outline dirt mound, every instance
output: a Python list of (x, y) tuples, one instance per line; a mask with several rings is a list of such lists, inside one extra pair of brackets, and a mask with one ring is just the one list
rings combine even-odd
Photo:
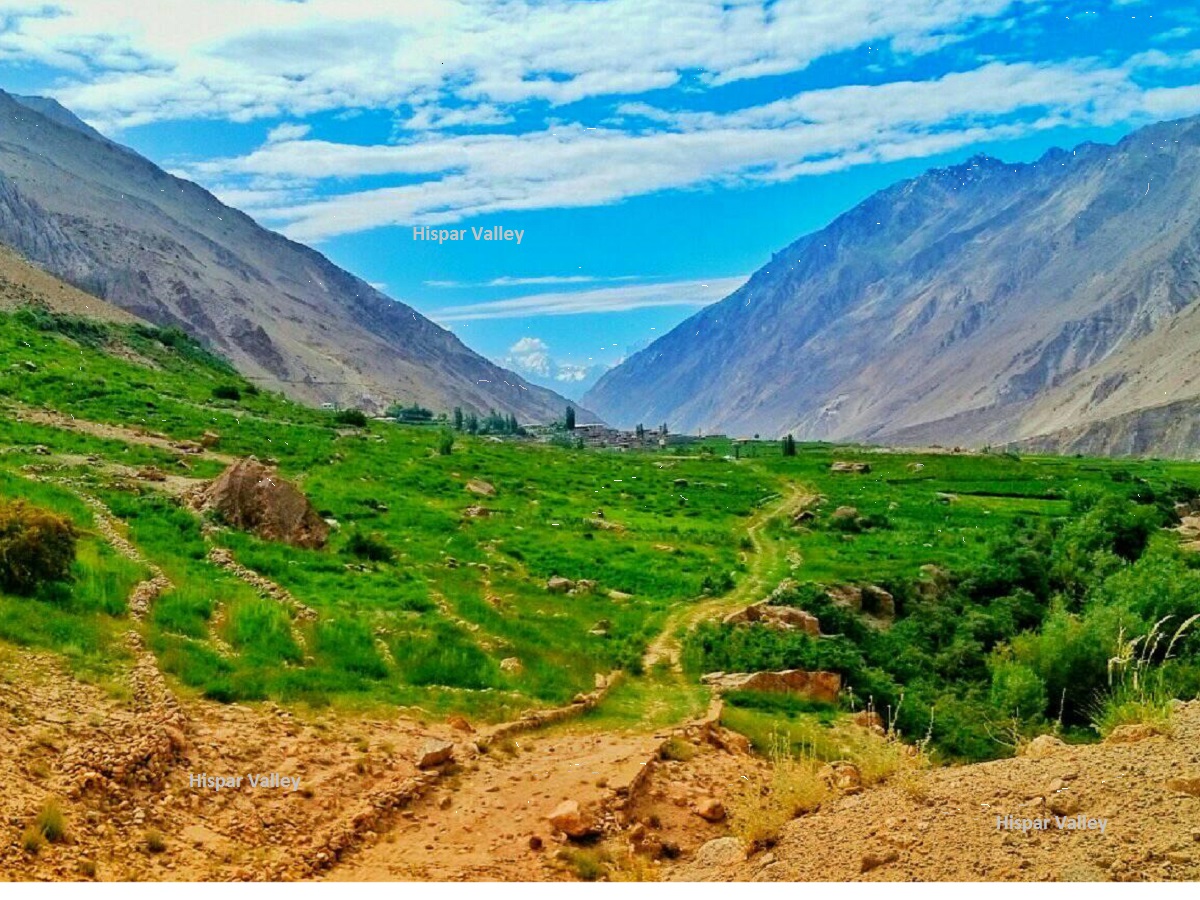
[(935, 769), (914, 780), (904, 780), (841, 796), (787, 825), (778, 843), (767, 852), (711, 860), (700, 854), (683, 862), (671, 878), (682, 880), (827, 881), (873, 880), (918, 881), (1190, 881), (1200, 878), (1200, 798), (1187, 791), (1194, 777), (1200, 784), (1200, 702), (1177, 704), (1170, 736), (1139, 730), (1139, 740), (1120, 739), (1083, 747), (1045, 739), (1027, 755), (988, 763)]
[(263, 538), (309, 549), (318, 549), (326, 545), (330, 529), (303, 494), (276, 472), (251, 457), (233, 463), (199, 495), (195, 504), (200, 511), (215, 511), (231, 526), (254, 533)]

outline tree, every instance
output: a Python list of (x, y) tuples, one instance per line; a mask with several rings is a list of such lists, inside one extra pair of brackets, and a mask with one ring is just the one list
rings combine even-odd
[(566, 409), (564, 425), (566, 431), (572, 431), (576, 426), (576, 414), (575, 410), (572, 406), (568, 405)]
[(464, 416), (462, 408), (456, 406), (453, 411), (453, 427), (455, 431), (462, 432), (464, 425)]
[(645, 434), (645, 430), (643, 425), (640, 422), (636, 427), (635, 433), (638, 440), (640, 441), (644, 438)]
[(464, 427), (466, 432), (473, 435), (478, 433), (479, 429), (479, 423), (477, 415), (473, 412), (466, 414)]
[(796, 445), (792, 435), (788, 433), (781, 442), (782, 448), (782, 452), (785, 457), (794, 457), (796, 454)]
[(454, 432), (448, 429), (443, 428), (439, 433), (437, 448), (439, 455), (450, 455), (454, 445)]

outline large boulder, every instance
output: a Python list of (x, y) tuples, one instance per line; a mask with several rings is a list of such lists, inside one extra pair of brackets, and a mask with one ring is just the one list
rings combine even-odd
[(1032, 759), (1044, 759), (1055, 755), (1067, 749), (1067, 745), (1061, 740), (1053, 735), (1043, 734), (1033, 739), (1021, 749), (1020, 755)]
[(319, 549), (327, 543), (330, 529), (302, 492), (272, 469), (252, 457), (234, 462), (198, 495), (196, 506), (202, 511), (214, 511), (230, 526), (254, 533), (262, 538), (304, 548)]
[(870, 584), (861, 585), (846, 584), (828, 586), (825, 593), (835, 604), (882, 619), (891, 620), (895, 615), (895, 602), (892, 594), (879, 586)]
[(454, 749), (454, 743), (435, 739), (429, 739), (423, 745), (418, 752), (416, 759), (417, 767), (423, 769), (435, 767), (450, 761), (453, 757)]
[(554, 828), (572, 838), (582, 838), (594, 834), (598, 831), (596, 819), (593, 810), (589, 807), (582, 807), (576, 800), (567, 800), (558, 805), (547, 817), (548, 821)]
[(793, 607), (773, 605), (766, 601), (762, 601), (730, 614), (723, 619), (723, 623), (729, 625), (760, 623), (775, 630), (786, 631), (802, 631), (815, 637), (820, 635), (819, 620), (810, 613)]
[(722, 692), (733, 691), (751, 691), (792, 694), (806, 699), (830, 703), (836, 703), (841, 687), (841, 676), (835, 672), (796, 670), (785, 670), (774, 672), (734, 673), (712, 673), (702, 676), (702, 681)]

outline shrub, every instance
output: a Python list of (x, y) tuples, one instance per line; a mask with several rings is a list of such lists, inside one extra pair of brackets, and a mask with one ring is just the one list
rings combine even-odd
[(448, 429), (442, 429), (438, 436), (437, 451), (440, 455), (447, 456), (451, 454), (454, 444), (454, 433)]
[(361, 559), (377, 562), (389, 561), (393, 556), (393, 550), (376, 534), (365, 534), (358, 530), (354, 530), (350, 535), (346, 545), (347, 552)]
[(44, 842), (44, 838), (40, 830), (33, 826), (28, 826), (22, 834), (22, 845), (24, 850), (29, 853), (35, 855), (39, 852)]
[(366, 427), (367, 423), (367, 418), (364, 412), (358, 409), (348, 408), (337, 412), (334, 417), (335, 422), (339, 424), (355, 427)]
[(822, 764), (811, 757), (796, 758), (792, 753), (790, 738), (775, 733), (771, 738), (767, 754), (771, 764), (767, 775), (756, 772), (744, 779), (739, 790), (730, 797), (730, 825), (732, 833), (750, 848), (761, 849), (775, 845), (786, 823), (799, 816), (817, 809), (830, 793), (830, 788), (818, 774)]
[(43, 805), (34, 822), (34, 827), (49, 843), (57, 843), (66, 838), (66, 829), (65, 818), (58, 800), (52, 798)]
[(608, 864), (612, 862), (611, 856), (605, 850), (586, 848), (564, 848), (557, 853), (557, 858), (573, 867), (577, 876), (582, 880), (590, 882), (599, 880), (607, 876), (609, 871)]
[(145, 835), (145, 842), (147, 851), (153, 854), (163, 853), (167, 848), (165, 839), (161, 832), (156, 829), (149, 829)]
[(1045, 682), (1029, 666), (1009, 661), (1004, 661), (995, 665), (992, 670), (991, 705), (1004, 716), (1022, 720), (1036, 719), (1045, 712), (1048, 702)]
[(213, 398), (220, 400), (241, 401), (241, 390), (235, 385), (226, 384), (219, 385), (213, 389), (212, 394)]
[(695, 757), (697, 750), (692, 744), (676, 736), (671, 736), (660, 748), (659, 754), (661, 759), (686, 762)]
[(30, 506), (22, 500), (7, 504), (0, 504), (0, 588), (11, 593), (32, 594), (43, 584), (69, 580), (76, 552), (77, 531), (71, 520), (44, 509)]

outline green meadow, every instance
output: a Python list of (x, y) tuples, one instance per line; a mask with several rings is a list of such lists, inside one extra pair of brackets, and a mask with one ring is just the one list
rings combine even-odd
[[(657, 727), (704, 709), (703, 672), (805, 667), (836, 670), (848, 684), (846, 707), (873, 705), (908, 736), (925, 736), (949, 758), (1001, 756), (1026, 735), (1052, 727), (1079, 741), (1200, 689), (1199, 646), (1191, 629), (1125, 665), (1152, 673), (1135, 696), (1107, 662), (1135, 635), (1174, 631), (1200, 609), (1198, 558), (1178, 548), (1175, 505), (1200, 493), (1200, 464), (897, 451), (801, 444), (787, 457), (775, 441), (736, 446), (720, 438), (664, 451), (617, 452), (451, 433), (446, 421), (409, 425), (369, 420), (362, 428), (259, 389), (179, 332), (92, 323), (33, 310), (0, 315), (0, 499), (23, 499), (71, 518), (81, 534), (72, 578), (27, 596), (0, 595), (0, 641), (61, 653), (79, 676), (107, 683), (123, 663), (122, 632), (137, 626), (179, 690), (221, 702), (255, 701), (503, 719), (530, 707), (559, 705), (592, 688), (595, 674), (622, 669), (627, 678), (584, 722), (603, 727)], [(215, 431), (217, 454), (272, 459), (335, 527), (325, 549), (299, 550), (202, 520), (161, 488), (131, 474), (144, 465), (197, 480), (216, 476), (223, 464), (132, 440), (122, 432), (56, 428), (19, 420), (38, 409), (190, 442)], [(820, 616), (823, 638), (706, 621), (683, 636), (683, 673), (641, 669), (644, 650), (682, 608), (719, 597), (749, 580), (769, 586), (792, 580), (778, 598)], [(83, 493), (106, 503), (141, 553), (162, 568), (173, 584), (142, 623), (132, 624), (123, 598), (146, 573), (100, 540)], [(741, 696), (727, 705), (727, 721), (757, 738), (799, 717), (823, 722), (831, 711)], [(895, 597), (895, 620), (879, 621), (833, 603), (825, 587), (862, 584), (882, 587)], [(299, 617), (208, 560), (215, 547), (283, 587), (316, 617)], [(810, 518), (771, 517), (753, 542), (746, 531), (752, 515), (772, 510), (793, 485), (814, 496)], [(555, 576), (591, 585), (569, 594), (546, 589)], [(869, 463), (867, 474), (832, 473), (835, 460)], [(469, 491), (472, 480), (492, 485), (492, 496)]]

